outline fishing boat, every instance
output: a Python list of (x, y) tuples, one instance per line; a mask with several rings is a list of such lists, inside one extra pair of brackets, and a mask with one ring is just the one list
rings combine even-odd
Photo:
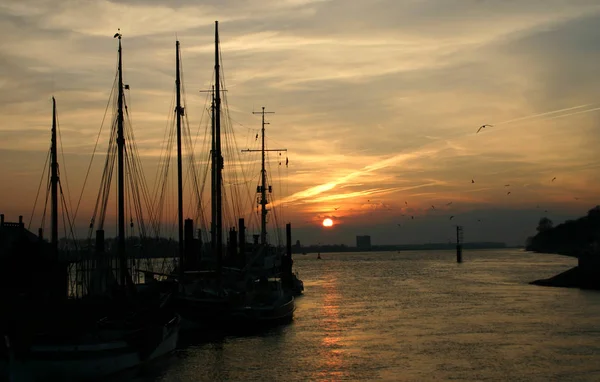
[[(237, 230), (230, 227), (227, 238), (228, 244), (224, 243), (223, 200), (223, 172), (224, 164), (221, 145), (221, 110), (222, 98), (218, 21), (215, 23), (215, 81), (211, 93), (211, 143), (210, 154), (211, 211), (210, 230), (210, 246), (201, 254), (205, 263), (192, 265), (187, 259), (190, 252), (180, 245), (178, 269), (176, 273), (180, 286), (175, 305), (185, 321), (192, 326), (218, 327), (227, 330), (242, 330), (292, 320), (295, 304), (290, 282), (293, 278), (291, 255), (291, 225), (287, 224), (287, 252), (271, 245), (267, 241), (266, 221), (267, 217), (267, 194), (272, 188), (266, 184), (265, 155), (264, 132), (264, 107), (262, 113), (262, 156), (261, 183), (257, 189), (261, 211), (261, 222), (260, 235), (253, 235), (253, 241), (249, 243), (246, 238), (245, 218), (239, 218)], [(181, 180), (179, 180), (179, 243), (193, 242), (183, 234), (184, 228), (181, 206)], [(178, 68), (176, 82), (180, 81)], [(193, 233), (193, 226), (188, 231)], [(182, 168), (178, 165), (180, 175)], [(180, 108), (179, 102), (176, 111)]]
[[(92, 258), (79, 258), (74, 266), (77, 284), (86, 292), (81, 294), (67, 288), (67, 267), (59, 257), (58, 244), (58, 195), (59, 179), (56, 142), (56, 103), (53, 97), (53, 117), (50, 171), (52, 214), (51, 218), (52, 234), (50, 245), (43, 244), (40, 231), (40, 243), (36, 249), (41, 257), (50, 259), (46, 280), (46, 287), (13, 297), (10, 301), (10, 313), (3, 328), (3, 372), (9, 380), (22, 381), (81, 381), (102, 378), (124, 370), (140, 366), (173, 351), (178, 341), (180, 318), (173, 310), (170, 303), (171, 294), (150, 288), (138, 288), (132, 278), (129, 258), (126, 251), (125, 212), (125, 153), (126, 137), (132, 137), (124, 128), (124, 94), (123, 90), (121, 32), (114, 35), (118, 40), (118, 79), (116, 83), (118, 92), (117, 107), (107, 158), (117, 158), (118, 232), (116, 258), (104, 251), (104, 233), (102, 222), (96, 233), (96, 244)], [(100, 191), (99, 200), (108, 201), (109, 184)], [(115, 164), (107, 159), (104, 180)], [(103, 213), (98, 221), (104, 222)], [(94, 218), (89, 229), (94, 228)]]

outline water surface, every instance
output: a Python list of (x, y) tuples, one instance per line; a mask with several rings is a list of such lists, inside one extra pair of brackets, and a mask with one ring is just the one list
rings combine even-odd
[(305, 283), (305, 295), (297, 298), (297, 308), (293, 323), (256, 336), (228, 337), (206, 343), (192, 344), (177, 351), (174, 356), (137, 377), (136, 381), (305, 381), (356, 380), (418, 381), (439, 380), (487, 381), (600, 381), (600, 292), (528, 285), (531, 280), (549, 277), (576, 265), (576, 259), (555, 255), (535, 254), (514, 250), (464, 251), (464, 262), (457, 265), (453, 251), (422, 251), (354, 253), (325, 253), (319, 261), (314, 254), (296, 256), (294, 265)]

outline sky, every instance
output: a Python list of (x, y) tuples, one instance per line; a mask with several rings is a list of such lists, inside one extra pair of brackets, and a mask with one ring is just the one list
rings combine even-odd
[[(9, 0), (0, 4), (0, 130), (0, 211), (12, 222), (20, 215), (35, 228), (42, 211), (33, 209), (50, 140), (51, 96), (57, 98), (62, 146), (61, 180), (68, 183), (72, 204), (77, 205), (115, 75), (117, 42), (113, 36), (119, 27), (123, 36), (124, 72), (130, 114), (145, 173), (155, 174), (173, 98), (175, 39), (181, 42), (187, 117), (193, 132), (206, 120), (205, 97), (213, 76), (214, 21), (219, 19), (221, 48), (231, 122), (239, 148), (256, 148), (254, 137), (260, 127), (260, 118), (251, 113), (264, 106), (268, 112), (268, 147), (286, 147), (289, 167), (278, 166), (276, 155), (270, 156), (283, 219), (292, 223), (294, 239), (304, 244), (333, 243), (355, 244), (355, 235), (370, 235), (374, 244), (402, 244), (452, 241), (456, 224), (464, 226), (465, 241), (499, 241), (518, 245), (535, 232), (538, 219), (545, 215), (557, 223), (582, 216), (600, 201), (600, 65), (600, 3), (596, 0), (534, 0), (512, 1), (472, 0), (345, 0), (93, 1)], [(93, 166), (76, 222), (85, 231), (93, 209), (102, 166)], [(327, 216), (335, 222), (330, 229), (320, 225)], [(480, 125), (493, 124), (475, 133)], [(148, 175), (149, 188), (156, 180)]]

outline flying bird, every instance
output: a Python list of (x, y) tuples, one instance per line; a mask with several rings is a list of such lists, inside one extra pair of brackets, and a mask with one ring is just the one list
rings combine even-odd
[(475, 183), (473, 179), (472, 178), (472, 183)]
[(552, 183), (556, 178), (555, 176), (552, 180)]
[(479, 219), (476, 220), (479, 222), (481, 222), (481, 220)]
[(289, 160), (286, 156), (286, 167), (287, 167), (289, 163)]
[(337, 210), (341, 207), (337, 207), (335, 208), (333, 209), (336, 210)]
[(508, 187), (510, 186), (510, 184), (506, 184), (503, 186)]
[(430, 208), (435, 209), (435, 206), (433, 205), (430, 206), (432, 207)]
[(485, 125), (481, 125), (477, 131), (476, 133), (477, 133), (484, 128), (490, 126), (488, 127), (493, 127), (493, 125), (487, 124), (483, 124)]
[(405, 200), (405, 205), (409, 205), (408, 204)]
[(397, 224), (399, 228), (401, 225), (401, 224)]
[(510, 190), (508, 193), (507, 191), (507, 195), (510, 195), (511, 194)]
[(452, 204), (454, 202), (450, 202), (446, 204), (448, 206)]
[(449, 220), (452, 220), (454, 217), (455, 216), (450, 216)]
[(411, 219), (414, 220), (414, 216), (411, 216)]
[(255, 142), (258, 138), (259, 136), (258, 132), (255, 137)]
[(574, 197), (575, 200), (579, 200), (579, 197)]

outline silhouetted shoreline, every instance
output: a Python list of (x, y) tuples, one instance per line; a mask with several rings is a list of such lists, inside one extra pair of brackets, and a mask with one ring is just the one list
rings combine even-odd
[[(366, 248), (362, 247), (348, 246), (342, 244), (338, 245), (327, 245), (293, 246), (292, 250), (294, 254), (322, 253), (343, 252), (375, 252), (398, 251), (438, 250), (456, 250), (456, 243), (427, 243), (425, 244), (386, 245), (373, 245)], [(504, 249), (509, 248), (505, 243), (497, 242), (473, 242), (471, 243), (463, 243), (463, 249)]]
[(541, 279), (530, 282), (532, 285), (556, 287), (573, 288), (596, 290), (600, 290), (600, 256), (588, 257), (590, 258), (579, 259), (579, 264), (574, 267), (555, 276), (545, 279)]
[(578, 265), (551, 278), (536, 280), (530, 283), (534, 285), (560, 287), (589, 289), (600, 290), (600, 239), (599, 235), (600, 229), (600, 205), (588, 210), (588, 215), (578, 219), (565, 222), (554, 227), (552, 221), (545, 217), (540, 219), (537, 229), (538, 234), (528, 239), (526, 250), (540, 253), (549, 253), (578, 257)]

